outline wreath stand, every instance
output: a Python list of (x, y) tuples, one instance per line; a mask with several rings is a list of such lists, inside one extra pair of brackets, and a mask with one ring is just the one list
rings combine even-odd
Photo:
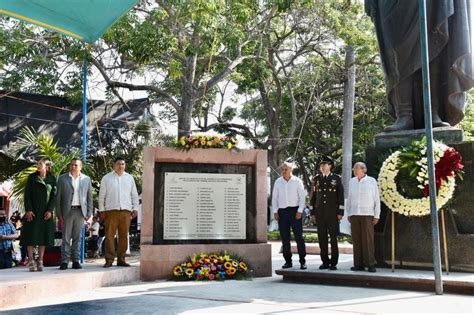
[[(445, 217), (445, 213), (444, 209), (440, 209), (441, 223), (443, 243), (444, 254), (445, 268), (446, 274), (449, 275), (449, 264), (447, 244), (447, 237)], [(391, 268), (392, 272), (395, 272), (395, 212), (391, 211), (390, 210), (391, 214), (391, 243), (392, 247), (391, 254)]]

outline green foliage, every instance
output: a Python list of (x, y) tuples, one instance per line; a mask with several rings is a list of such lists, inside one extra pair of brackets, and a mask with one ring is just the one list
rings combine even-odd
[[(282, 143), (287, 136), (292, 138), (281, 152), (283, 159), (290, 157), (305, 169), (300, 169), (296, 172), (313, 175), (317, 167), (317, 162), (322, 155), (330, 155), (335, 159), (337, 166), (342, 153), (342, 139), (344, 83), (346, 79), (345, 54), (345, 45), (352, 45), (356, 52), (356, 91), (354, 108), (353, 151), (354, 160), (363, 160), (365, 147), (372, 143), (374, 135), (382, 130), (388, 117), (385, 111), (385, 89), (383, 73), (378, 61), (378, 53), (372, 22), (366, 17), (361, 4), (347, 5), (348, 1), (307, 1), (303, 4), (296, 3), (277, 15), (268, 23), (272, 36), (263, 39), (255, 48), (260, 54), (261, 58), (248, 60), (239, 66), (238, 92), (248, 96), (249, 101), (244, 104), (238, 116), (255, 131), (255, 137), (263, 140), (270, 135), (271, 128), (278, 128)], [(277, 114), (276, 120), (271, 120), (263, 100), (261, 86), (267, 88), (266, 94), (272, 106), (271, 110)], [(289, 135), (292, 125), (292, 107), (290, 91), (295, 100), (296, 119), (300, 124), (294, 135)], [(286, 64), (287, 76), (283, 70), (282, 63)], [(278, 53), (281, 61), (275, 57)], [(256, 97), (255, 93), (260, 93), (260, 97)], [(269, 150), (275, 150), (273, 145)]]
[[(57, 144), (51, 136), (43, 134), (38, 134), (33, 128), (25, 127), (20, 130), (14, 149), (13, 150), (15, 159), (26, 158), (34, 161), (44, 158), (48, 158), (52, 161), (53, 165), (51, 172), (56, 177), (68, 170), (68, 166), (73, 158), (79, 158), (79, 151), (67, 152), (60, 150), (57, 146)], [(31, 165), (20, 171), (14, 175), (14, 185), (12, 195), (22, 201), (25, 187), (29, 175), (35, 172), (37, 168), (36, 165)]]
[(465, 103), (469, 104), (466, 109), (465, 114), (463, 121), (458, 125), (463, 129), (464, 133), (464, 139), (467, 141), (474, 141), (474, 90), (471, 90), (467, 95), (467, 102)]
[[(305, 243), (317, 243), (318, 241), (318, 236), (316, 232), (303, 232), (303, 237), (305, 241)], [(280, 234), (279, 231), (271, 231), (267, 232), (267, 239), (270, 241), (277, 241), (281, 240)], [(352, 243), (352, 239), (350, 235), (340, 235), (342, 236), (338, 236), (338, 242), (345, 242)], [(294, 237), (292, 233), (291, 236), (291, 240), (294, 240)]]
[(130, 173), (134, 178), (139, 192), (143, 191), (142, 190), (143, 160), (143, 148), (146, 146), (170, 146), (174, 143), (174, 138), (170, 136), (165, 136), (157, 131), (149, 122), (144, 121), (134, 126), (129, 130), (120, 132), (109, 130), (105, 130), (101, 132), (101, 140), (100, 142), (95, 139), (89, 141), (89, 145), (94, 148), (95, 153), (89, 157), (91, 164), (91, 176), (94, 188), (99, 188), (102, 177), (106, 174), (112, 171), (113, 162), (116, 157), (120, 156), (124, 158), (126, 162), (126, 172)]

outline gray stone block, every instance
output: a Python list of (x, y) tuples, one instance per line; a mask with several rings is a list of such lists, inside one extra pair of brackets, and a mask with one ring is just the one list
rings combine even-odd
[[(375, 135), (374, 140), (375, 147), (380, 148), (391, 148), (401, 146), (406, 146), (410, 144), (413, 140), (418, 140), (422, 138), (425, 134), (425, 129), (417, 129), (415, 130), (407, 130), (392, 132), (383, 132)], [(441, 127), (437, 128), (433, 128), (433, 138), (447, 144), (461, 143), (463, 140), (463, 130), (458, 128), (452, 127)]]

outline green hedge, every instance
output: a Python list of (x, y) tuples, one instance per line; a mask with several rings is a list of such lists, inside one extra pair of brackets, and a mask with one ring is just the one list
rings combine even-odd
[[(304, 232), (303, 235), (304, 239), (306, 243), (317, 243), (318, 241), (318, 237), (316, 232)], [(279, 231), (270, 231), (272, 232), (267, 232), (267, 237), (269, 241), (276, 241), (281, 240), (280, 236)], [(338, 242), (345, 242), (352, 243), (352, 240), (350, 235), (340, 235), (342, 236), (338, 236)], [(291, 234), (291, 240), (294, 240), (293, 234)]]

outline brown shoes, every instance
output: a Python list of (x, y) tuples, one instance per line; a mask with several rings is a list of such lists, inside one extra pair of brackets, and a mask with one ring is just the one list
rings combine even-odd
[(108, 268), (112, 267), (112, 262), (108, 261), (103, 265), (104, 268)]
[[(118, 260), (116, 265), (120, 267), (130, 267), (130, 263), (129, 265), (125, 260), (120, 260), (119, 262)], [(112, 267), (113, 263), (113, 261), (106, 261), (106, 262), (103, 266), (104, 268), (108, 268)]]
[(124, 261), (118, 261), (117, 264), (117, 266), (124, 267), (130, 267), (130, 264), (129, 264)]

